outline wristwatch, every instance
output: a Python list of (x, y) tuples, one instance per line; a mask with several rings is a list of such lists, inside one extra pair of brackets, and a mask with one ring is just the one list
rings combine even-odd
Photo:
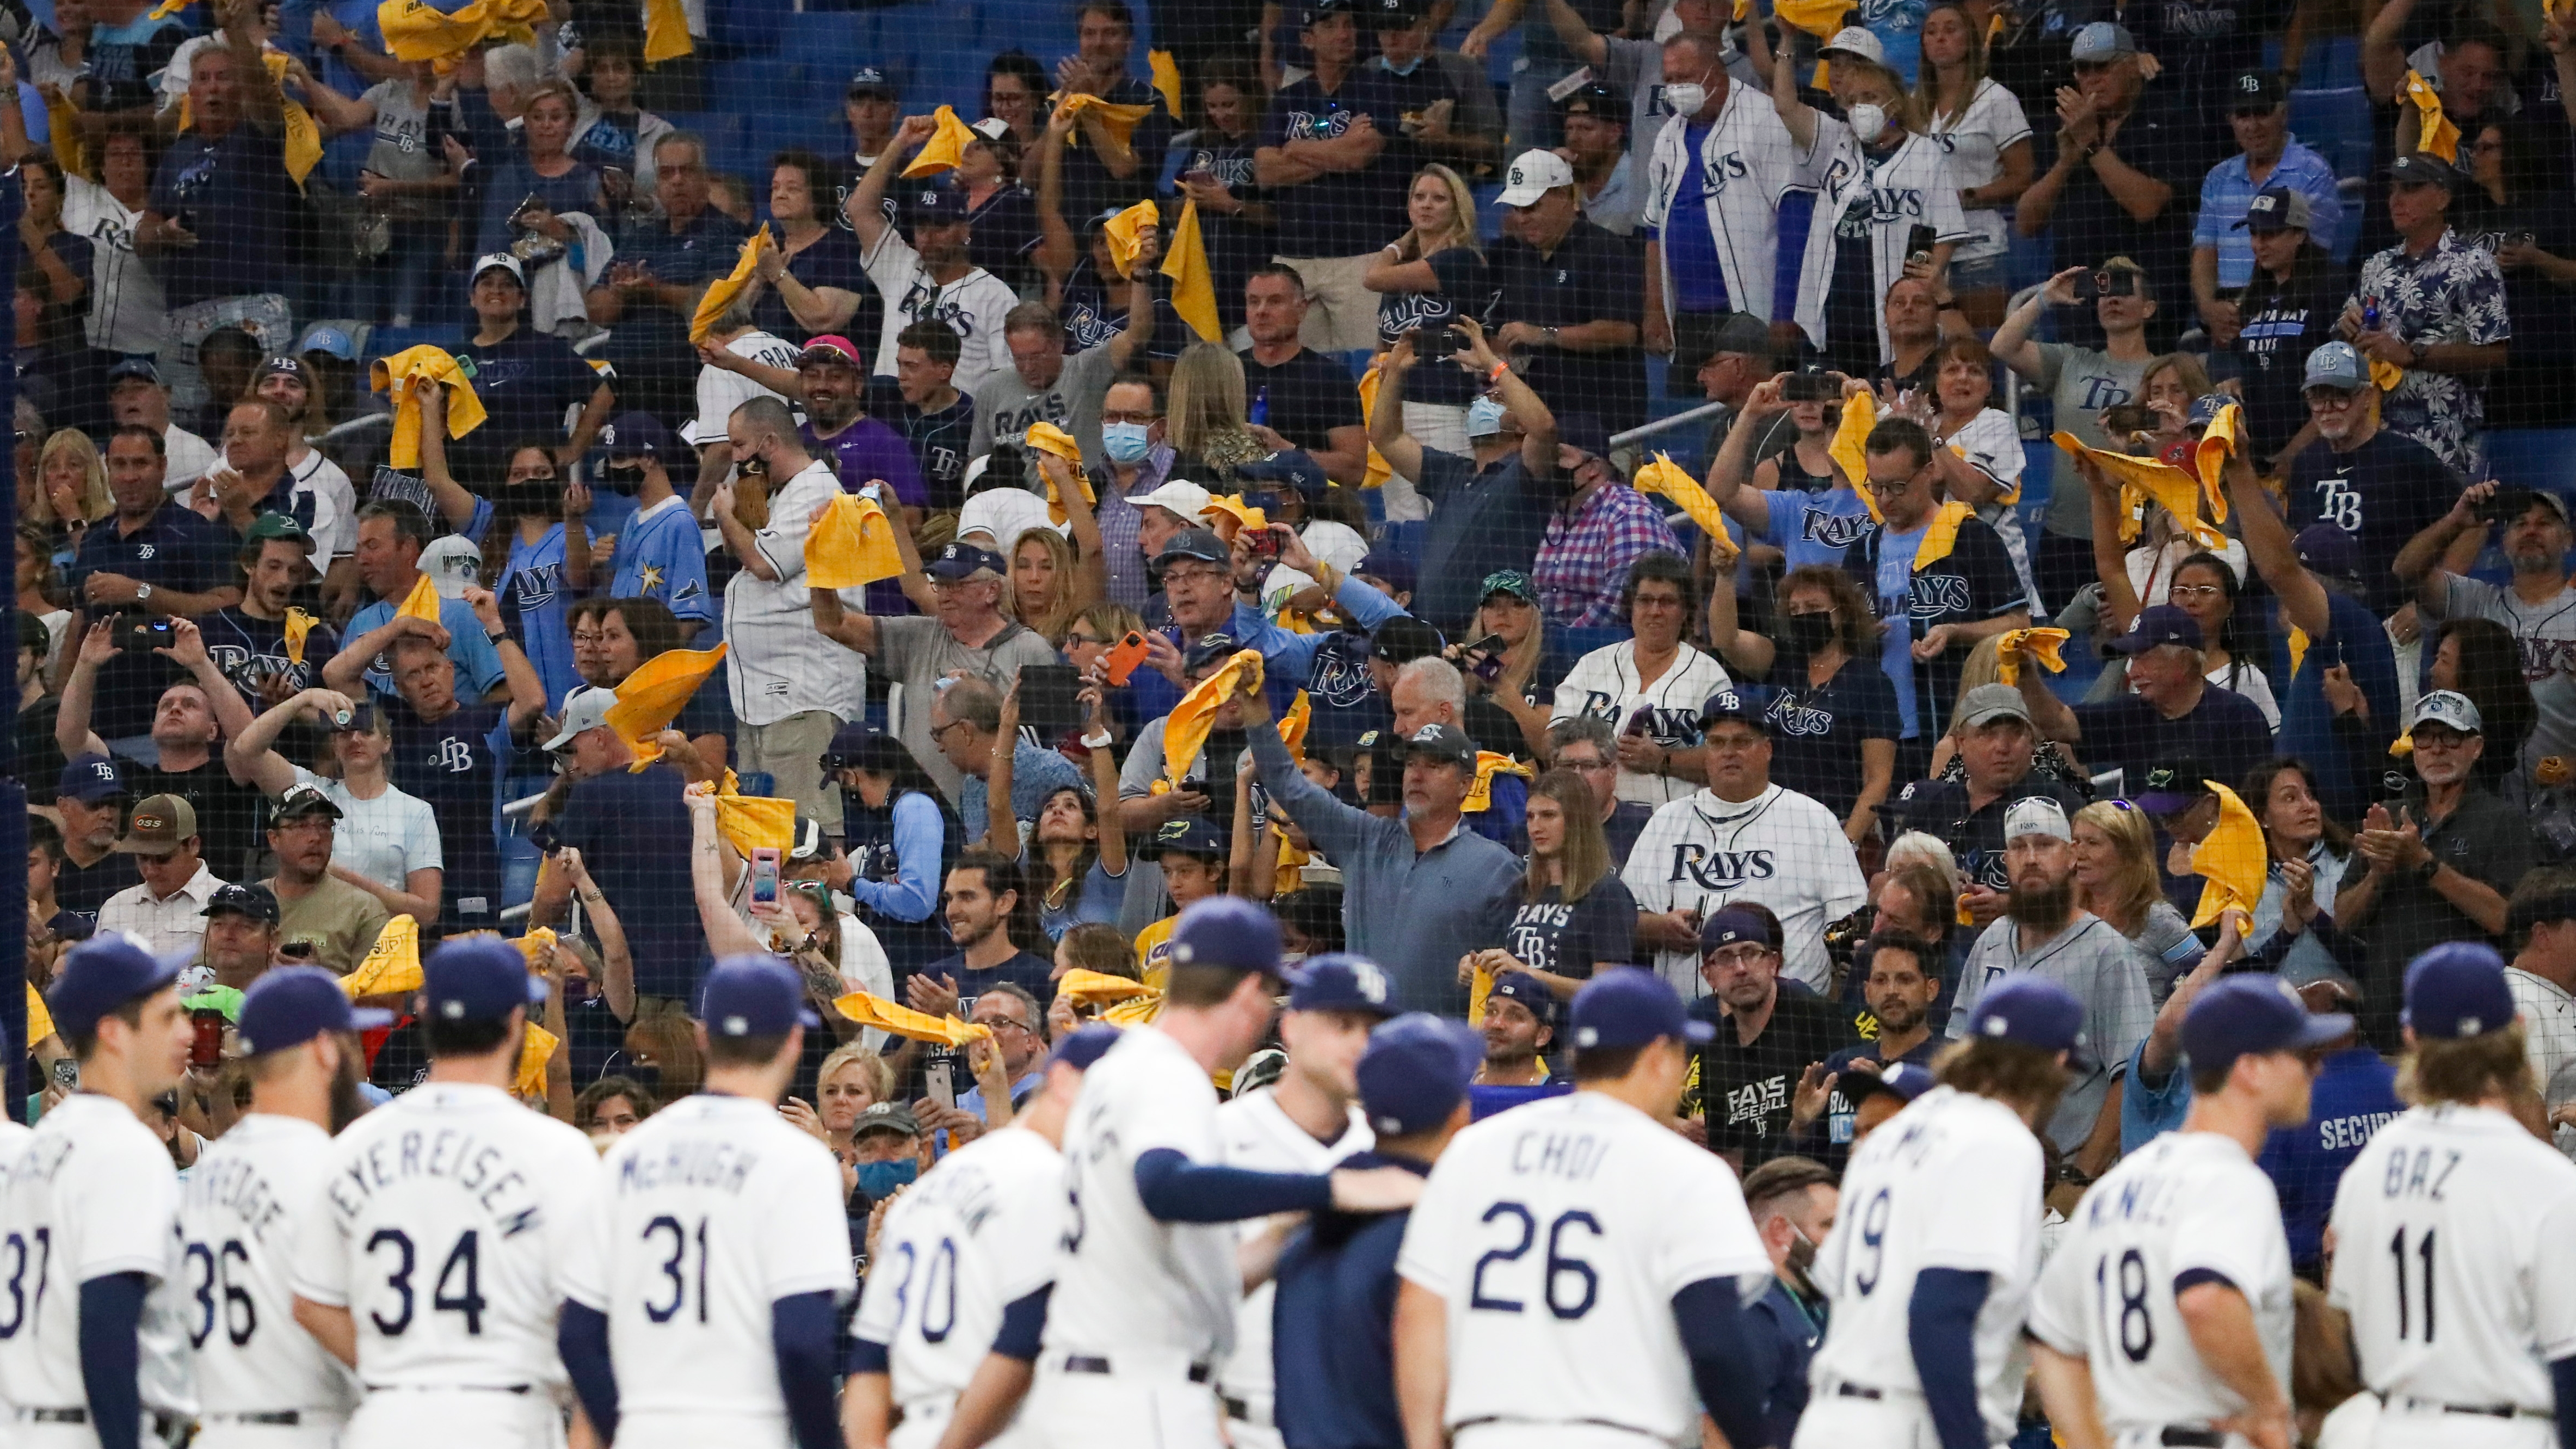
[(136, 603), (148, 602), (153, 593), (153, 586), (148, 583), (137, 583)]
[(501, 644), (508, 641), (510, 637), (506, 630), (487, 631), (487, 642), (496, 648)]

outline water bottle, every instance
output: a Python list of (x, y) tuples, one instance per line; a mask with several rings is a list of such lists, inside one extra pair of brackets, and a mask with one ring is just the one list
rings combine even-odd
[(2378, 331), (2381, 324), (2381, 316), (2379, 306), (2375, 297), (2365, 298), (2362, 314), (2363, 329), (2367, 331)]
[(1252, 398), (1247, 411), (1248, 424), (1259, 426), (1267, 426), (1267, 388), (1265, 384)]

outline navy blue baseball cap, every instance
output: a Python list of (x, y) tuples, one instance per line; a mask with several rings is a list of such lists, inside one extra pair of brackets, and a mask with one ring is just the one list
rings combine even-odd
[(1158, 860), (1168, 852), (1196, 858), (1223, 860), (1230, 856), (1230, 842), (1203, 816), (1180, 816), (1163, 823), (1151, 838), (1137, 847), (1135, 852), (1139, 859)]
[(1870, 1096), (1885, 1093), (1909, 1102), (1918, 1099), (1938, 1081), (1927, 1067), (1909, 1063), (1886, 1064), (1876, 1073), (1849, 1068), (1838, 1074), (1836, 1089), (1848, 1100), (1856, 1104)]
[(1269, 909), (1239, 897), (1228, 895), (1201, 900), (1182, 910), (1170, 939), (1170, 960), (1176, 964), (1278, 974), (1282, 949), (1280, 925)]
[(1724, 721), (1735, 721), (1767, 736), (1768, 723), (1761, 705), (1750, 694), (1730, 686), (1721, 688), (1707, 697), (1701, 712), (1701, 728), (1705, 731)]
[(1553, 1027), (1558, 1023), (1559, 1001), (1547, 983), (1525, 972), (1507, 970), (1497, 974), (1487, 999), (1504, 999), (1518, 1003), (1543, 1025)]
[(1607, 458), (1610, 451), (1609, 433), (1599, 416), (1587, 413), (1573, 413), (1557, 418), (1557, 441), (1560, 446), (1569, 447), (1588, 457)]
[(2441, 944), (2418, 956), (2405, 970), (2403, 1022), (2420, 1039), (2457, 1039), (2499, 1031), (2516, 1019), (2517, 1009), (2503, 974), (2505, 962), (2495, 950), (2481, 942), (2458, 941)]
[(1418, 577), (1414, 562), (1400, 554), (1385, 550), (1372, 550), (1351, 573), (1381, 580), (1399, 592), (1413, 592), (1417, 585)]
[(2163, 645), (2177, 645), (2195, 650), (2205, 648), (2204, 636), (2197, 620), (2178, 606), (2163, 604), (2141, 609), (2128, 632), (2111, 641), (2107, 647), (2114, 653), (2133, 656)]
[(699, 1019), (711, 1037), (740, 1038), (784, 1037), (791, 1026), (821, 1027), (820, 1017), (803, 1003), (804, 985), (798, 973), (779, 958), (759, 952), (724, 957), (711, 968), (701, 985)]
[(846, 95), (853, 97), (865, 95), (887, 99), (896, 99), (897, 91), (886, 69), (870, 63), (855, 70), (846, 85)]
[(1667, 1037), (1701, 1045), (1714, 1038), (1714, 1025), (1690, 1018), (1677, 992), (1658, 975), (1635, 967), (1618, 967), (1596, 973), (1575, 995), (1570, 1010), (1573, 1044), (1577, 1050), (1634, 1047)]
[(68, 796), (85, 804), (95, 804), (128, 794), (118, 766), (110, 755), (83, 755), (67, 762), (58, 779), (57, 796)]
[(1483, 1059), (1483, 1038), (1465, 1024), (1418, 1011), (1399, 1016), (1374, 1029), (1355, 1070), (1361, 1105), (1372, 1129), (1381, 1136), (1404, 1136), (1435, 1129), (1453, 1117)]
[(431, 953), (423, 965), (428, 1014), (449, 1022), (503, 1020), (514, 1009), (544, 1002), (548, 984), (529, 970), (527, 959), (516, 946), (501, 938), (476, 936), (447, 941)]
[(1202, 636), (1184, 652), (1183, 662), (1185, 672), (1195, 672), (1231, 658), (1242, 649), (1235, 637), (1229, 632), (1217, 631)]
[(198, 914), (208, 918), (227, 913), (244, 915), (254, 920), (274, 925), (281, 921), (281, 907), (272, 891), (266, 886), (256, 883), (225, 883), (210, 896), (208, 905)]
[(950, 582), (963, 581), (979, 571), (988, 571), (998, 576), (1007, 575), (1007, 566), (1000, 556), (972, 544), (952, 541), (927, 565), (925, 572), (933, 579)]
[(1703, 922), (1700, 934), (1700, 949), (1704, 953), (1744, 942), (1757, 943), (1777, 952), (1782, 944), (1772, 923), (1759, 913), (1740, 905), (1728, 905), (1709, 915)]
[(1057, 1041), (1049, 1058), (1050, 1062), (1066, 1064), (1085, 1072), (1112, 1048), (1124, 1034), (1119, 1027), (1097, 1022), (1080, 1027)]
[(969, 219), (969, 205), (963, 192), (953, 186), (934, 181), (923, 184), (906, 195), (908, 216), (914, 226), (940, 225), (964, 222)]
[(1242, 482), (1266, 482), (1284, 485), (1308, 496), (1321, 495), (1330, 483), (1323, 470), (1305, 449), (1291, 449), (1273, 453), (1264, 458), (1235, 467), (1235, 479)]
[(58, 1031), (67, 1035), (90, 1031), (100, 1018), (174, 983), (196, 953), (195, 945), (158, 956), (141, 937), (125, 931), (102, 931), (69, 951), (44, 997)]
[(638, 410), (617, 416), (602, 432), (598, 440), (612, 458), (635, 457), (652, 457), (657, 459), (675, 454), (678, 448), (667, 427), (651, 413)]
[(2204, 989), (2188, 1010), (2180, 1028), (2180, 1045), (2196, 1073), (2224, 1069), (2241, 1056), (2306, 1050), (2335, 1041), (2352, 1030), (2354, 1017), (2344, 1014), (2310, 1014), (2294, 986), (2269, 973), (2244, 973), (2221, 978)]
[(2363, 567), (2357, 541), (2353, 535), (2334, 523), (2320, 521), (2301, 530), (2293, 540), (2300, 566), (2323, 582), (2340, 582), (2356, 587), (2362, 584)]
[(1288, 1009), (1298, 1011), (1348, 1011), (1385, 1017), (1393, 1014), (1386, 977), (1379, 965), (1353, 953), (1337, 952), (1312, 958), (1291, 972)]
[(2050, 1052), (2075, 1050), (2083, 1044), (2083, 1003), (2069, 991), (2050, 979), (2024, 972), (2011, 975), (1983, 995), (1971, 1014), (1968, 1035), (2014, 1042)]
[(390, 1025), (395, 1017), (387, 1010), (353, 1008), (335, 973), (312, 966), (276, 966), (263, 973), (243, 995), (236, 1026), (242, 1050), (251, 1055), (262, 1055), (290, 1048), (325, 1034), (370, 1030)]

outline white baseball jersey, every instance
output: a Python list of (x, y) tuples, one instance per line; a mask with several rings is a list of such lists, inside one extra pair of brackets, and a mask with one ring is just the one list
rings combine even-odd
[(88, 1401), (79, 1355), (80, 1288), (87, 1281), (131, 1271), (152, 1279), (139, 1324), (139, 1388), (145, 1409), (193, 1414), (177, 1220), (179, 1187), (168, 1149), (124, 1104), (103, 1095), (78, 1093), (49, 1109), (9, 1162), (0, 1190), (0, 1399), (19, 1409), (82, 1409)]
[(1397, 1264), (1399, 1274), (1444, 1299), (1451, 1373), (1443, 1421), (1452, 1428), (1481, 1419), (1536, 1426), (1588, 1424), (1623, 1428), (1671, 1445), (1698, 1444), (1699, 1403), (1670, 1303), (1681, 1288), (1716, 1277), (1766, 1284), (1771, 1267), (1728, 1165), (1636, 1109), (1598, 1092), (1580, 1092), (1515, 1109), (1464, 1129), (1439, 1157), (1409, 1222)]
[[(801, 418), (801, 404), (744, 375), (723, 368), (701, 364), (695, 384), (696, 415), (681, 431), (683, 440), (699, 446), (728, 440), (728, 421), (736, 407), (755, 398), (770, 397), (786, 405)], [(725, 352), (766, 366), (794, 371), (799, 349), (785, 340), (754, 327), (724, 345)]]
[(1813, 1359), (1812, 1383), (1848, 1382), (1886, 1392), (1921, 1393), (1910, 1343), (1909, 1310), (1917, 1276), (1928, 1268), (1987, 1273), (1990, 1287), (1973, 1329), (1978, 1397), (1992, 1442), (2008, 1440), (2016, 1426), (2028, 1364), (2020, 1333), (2040, 1261), (2043, 1159), (2038, 1140), (2010, 1108), (1986, 1098), (1938, 1086), (1878, 1129), (1853, 1155), (1844, 1176), (1836, 1225), (1818, 1253), (1810, 1278), (1833, 1303), (1827, 1332)]
[[(1687, 175), (1696, 166), (1705, 223), (1714, 243), (1728, 298), (1736, 310), (1767, 319), (1773, 314), (1778, 199), (1784, 191), (1814, 183), (1809, 173), (1818, 148), (1800, 149), (1780, 118), (1770, 97), (1757, 86), (1735, 84), (1692, 155), (1687, 117), (1670, 117), (1655, 135), (1647, 158), (1647, 191), (1640, 229), (1659, 240), (1675, 225), (1674, 208)], [(1670, 276), (1671, 243), (1660, 247), (1668, 311), (1675, 293)]]
[[(1600, 648), (1581, 657), (1556, 688), (1550, 722), (1578, 718), (1600, 719), (1619, 733), (1637, 727), (1650, 739), (1671, 749), (1694, 748), (1701, 742), (1700, 718), (1707, 699), (1731, 682), (1727, 672), (1716, 658), (1683, 642), (1677, 657), (1651, 685), (1642, 684), (1635, 659), (1635, 643), (1631, 640)], [(1656, 806), (1688, 796), (1695, 787), (1687, 780), (1620, 770), (1616, 787), (1618, 798)]]
[(771, 1305), (780, 1298), (826, 1290), (845, 1300), (856, 1285), (839, 1166), (823, 1143), (789, 1124), (766, 1104), (734, 1096), (701, 1093), (664, 1108), (615, 1143), (602, 1162), (599, 1185), (561, 1271), (565, 1296), (607, 1316), (620, 1408), (620, 1440), (643, 1444), (688, 1437), (673, 1419), (701, 1415), (732, 1423), (766, 1423), (783, 1442), (787, 1415), (774, 1352)]
[(254, 1112), (207, 1146), (182, 1185), (179, 1214), (189, 1335), (196, 1352), (202, 1409), (210, 1415), (289, 1411), (343, 1418), (356, 1407), (355, 1385), (346, 1369), (294, 1321), (290, 1265), (303, 1221), (312, 1208), (332, 1144), (329, 1133), (302, 1118)]
[[(2550, 980), (2510, 966), (2504, 973), (2525, 1033), (2526, 1055), (2542, 1093), (2544, 1105), (2551, 1109), (2576, 1101), (2576, 997)], [(2561, 1152), (2576, 1158), (2576, 1127), (2561, 1125), (2554, 1128), (2554, 1139)]]
[[(1258, 1171), (1312, 1174), (1327, 1172), (1344, 1159), (1374, 1146), (1374, 1136), (1359, 1107), (1351, 1107), (1341, 1134), (1330, 1143), (1319, 1142), (1278, 1107), (1274, 1090), (1266, 1089), (1227, 1101), (1216, 1112), (1223, 1164)], [(1265, 1282), (1243, 1298), (1236, 1320), (1235, 1344), (1218, 1379), (1225, 1394), (1262, 1407), (1265, 1421), (1274, 1386), (1272, 1314), (1276, 1295), (1275, 1285)], [(1240, 1224), (1241, 1235), (1248, 1237), (1266, 1230), (1265, 1218)]]
[(428, 1082), (367, 1113), (333, 1141), (315, 1203), (299, 1226), (291, 1276), (296, 1296), (349, 1310), (355, 1320), (359, 1378), (368, 1389), (543, 1389), (560, 1397), (567, 1382), (555, 1344), (564, 1265), (591, 1227), (590, 1200), (599, 1179), (598, 1153), (583, 1133), (521, 1105), (501, 1088)]
[(1008, 284), (979, 267), (944, 285), (934, 281), (898, 228), (889, 224), (863, 261), (867, 275), (884, 300), (884, 319), (874, 370), (879, 375), (893, 374), (900, 330), (916, 321), (936, 320), (960, 334), (960, 356), (951, 380), (954, 388), (971, 396), (990, 375), (1013, 366), (1003, 338), (1003, 321), (1019, 299)]
[[(778, 575), (766, 581), (746, 567), (725, 584), (723, 628), (728, 647), (727, 671), (732, 708), (740, 722), (765, 727), (802, 712), (824, 709), (844, 719), (857, 718), (864, 706), (866, 660), (820, 632), (813, 623), (810, 588), (805, 579), (804, 548), (814, 510), (842, 494), (840, 482), (825, 462), (817, 460), (788, 480), (773, 480), (768, 526), (754, 534), (754, 545)], [(845, 607), (856, 611), (864, 605), (863, 590), (852, 588), (840, 592)]]
[(2275, 1383), (2288, 1392), (2293, 1329), (2292, 1270), (2277, 1197), (2270, 1179), (2236, 1141), (2216, 1132), (2172, 1132), (2125, 1158), (2086, 1192), (2031, 1298), (2031, 1334), (2060, 1352), (2087, 1359), (2105, 1425), (2117, 1436), (2174, 1425), (2201, 1427), (2244, 1412), (2245, 1403), (2196, 1350), (2176, 1304), (2180, 1291), (2213, 1278), (2237, 1289), (2247, 1300)]
[[(852, 1333), (888, 1347), (893, 1397), (908, 1419), (941, 1425), (994, 1343), (1007, 1306), (1052, 1282), (1070, 1216), (1064, 1191), (1065, 1161), (1057, 1149), (1032, 1130), (1013, 1128), (989, 1134), (946, 1156), (889, 1208)], [(1008, 1430), (993, 1443), (1016, 1442), (1018, 1435)]]
[(1050, 1359), (1061, 1352), (1115, 1356), (1119, 1350), (1154, 1350), (1200, 1363), (1230, 1350), (1241, 1289), (1234, 1224), (1162, 1223), (1145, 1210), (1133, 1175), (1137, 1159), (1152, 1149), (1175, 1149), (1196, 1165), (1222, 1162), (1216, 1093), (1206, 1071), (1171, 1038), (1150, 1026), (1127, 1031), (1088, 1072), (1064, 1136), (1068, 1224), (1044, 1337)]
[[(1824, 346), (1826, 297), (1837, 279), (1837, 251), (1844, 246), (1869, 247), (1875, 296), (1879, 298), (1903, 275), (1913, 226), (1931, 226), (1938, 242), (1957, 244), (1974, 238), (1958, 200), (1959, 189), (1941, 141), (1912, 133), (1891, 152), (1882, 155), (1860, 145), (1848, 123), (1820, 112), (1814, 114), (1819, 161), (1812, 184), (1818, 195), (1800, 266), (1796, 319), (1811, 340)], [(1883, 308), (1876, 307), (1880, 355), (1886, 355), (1887, 341)]]
[[(1767, 907), (1780, 919), (1783, 936), (1782, 975), (1822, 991), (1830, 979), (1831, 963), (1824, 944), (1824, 927), (1864, 905), (1868, 890), (1851, 844), (1831, 811), (1810, 797), (1773, 785), (1748, 801), (1731, 804), (1705, 788), (1656, 811), (1633, 846), (1621, 875), (1642, 913), (1695, 909), (1705, 918), (1733, 900), (1751, 901)], [(1687, 1000), (1706, 993), (1697, 950), (1659, 952), (1655, 967)]]
[(2341, 1178), (2329, 1225), (2338, 1246), (2328, 1299), (2350, 1315), (2354, 1345), (2366, 1385), (2383, 1395), (2456, 1405), (2511, 1408), (2545, 1418), (2555, 1402), (2548, 1363), (2576, 1353), (2576, 1167), (2500, 1110), (2443, 1105), (2411, 1109), (2378, 1131)]

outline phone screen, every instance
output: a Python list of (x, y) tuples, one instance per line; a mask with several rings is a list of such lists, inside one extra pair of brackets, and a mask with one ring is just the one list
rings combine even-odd
[(757, 847), (752, 851), (750, 898), (753, 904), (776, 904), (779, 897), (780, 869), (780, 851), (769, 847)]

